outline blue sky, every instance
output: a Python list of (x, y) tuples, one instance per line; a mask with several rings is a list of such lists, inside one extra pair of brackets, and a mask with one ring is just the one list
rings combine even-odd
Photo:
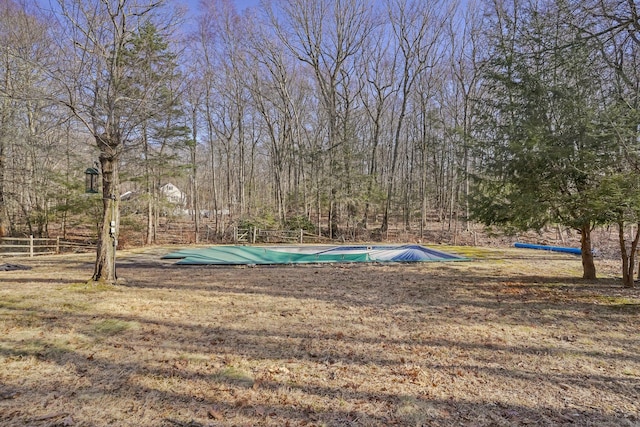
[[(248, 7), (257, 6), (259, 5), (260, 0), (230, 0), (235, 4), (238, 11), (241, 12)], [(168, 0), (180, 4), (184, 4), (188, 6), (193, 11), (197, 10), (200, 0)], [(34, 0), (39, 4), (46, 9), (51, 8), (50, 3), (55, 6), (57, 4), (56, 0)]]
[[(245, 8), (259, 5), (259, 0), (231, 0), (236, 6), (239, 12), (243, 11)], [(193, 9), (197, 9), (198, 3), (199, 5), (200, 0), (180, 0), (187, 4)]]

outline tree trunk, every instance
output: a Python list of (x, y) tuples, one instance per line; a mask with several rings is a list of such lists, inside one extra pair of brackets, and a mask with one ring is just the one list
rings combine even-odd
[(193, 214), (194, 228), (194, 243), (199, 243), (200, 239), (200, 210), (198, 194), (197, 175), (197, 167), (195, 161), (195, 148), (194, 148), (192, 168), (193, 173), (191, 181), (191, 201)]
[(4, 187), (5, 165), (4, 144), (2, 135), (0, 135), (0, 238), (7, 235), (7, 225), (9, 222), (6, 213), (4, 196), (5, 192)]
[(197, 128), (198, 124), (197, 119), (197, 110), (194, 108), (192, 112), (192, 141), (189, 146), (191, 166), (191, 180), (190, 184), (191, 200), (191, 206), (193, 211), (194, 229), (194, 243), (199, 243), (200, 227), (200, 210), (198, 192), (197, 177)]
[(146, 235), (145, 244), (148, 245), (155, 243), (154, 222), (153, 220), (154, 216), (154, 209), (153, 181), (151, 167), (150, 163), (149, 146), (146, 126), (144, 126), (142, 135), (143, 139), (143, 150), (145, 174), (145, 183), (146, 187), (145, 189), (147, 197), (147, 209), (146, 213), (147, 217)]
[(640, 238), (640, 224), (635, 233), (629, 251), (627, 248), (624, 236), (624, 221), (620, 220), (618, 222), (620, 249), (621, 249), (622, 265), (622, 270), (623, 276), (622, 280), (624, 288), (632, 288), (636, 285), (634, 284), (635, 256)]
[(153, 189), (151, 183), (151, 177), (147, 176), (147, 193), (148, 197), (147, 204), (147, 223), (146, 230), (147, 228), (145, 245), (150, 245), (155, 242), (155, 238), (154, 225), (155, 225), (154, 218), (154, 211), (153, 207), (154, 195)]
[(92, 279), (95, 282), (115, 283), (117, 278), (115, 266), (116, 258), (116, 251), (119, 223), (118, 171), (117, 170), (117, 157), (101, 153), (100, 159), (103, 181), (103, 218), (97, 248), (97, 254), (94, 273)]
[(590, 279), (588, 280), (596, 279), (596, 270), (591, 245), (591, 227), (590, 223), (585, 223), (587, 224), (583, 224), (580, 230), (581, 234), (581, 251), (583, 270), (583, 279)]
[[(9, 108), (8, 98), (4, 97), (2, 105), (0, 105), (0, 237), (7, 235), (7, 231), (9, 227), (9, 220), (6, 209), (5, 202), (5, 186), (6, 156), (5, 150), (7, 137), (8, 116)], [(5, 88), (8, 82), (4, 82)], [(8, 79), (8, 74), (6, 78)]]

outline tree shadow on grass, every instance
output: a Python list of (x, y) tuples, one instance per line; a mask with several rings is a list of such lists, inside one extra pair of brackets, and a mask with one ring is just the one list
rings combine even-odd
[[(7, 425), (52, 425), (37, 418), (65, 409), (82, 425), (198, 425), (277, 425), (296, 424), (377, 426), (398, 425), (583, 425), (620, 426), (637, 424), (637, 388), (634, 374), (602, 373), (586, 377), (566, 372), (549, 372), (518, 365), (495, 366), (491, 354), (504, 353), (511, 356), (542, 356), (542, 362), (571, 351), (571, 358), (611, 366), (637, 365), (637, 351), (607, 352), (581, 347), (558, 349), (553, 345), (475, 341), (411, 334), (411, 318), (421, 326), (436, 329), (447, 324), (487, 323), (480, 319), (461, 319), (461, 314), (471, 309), (496, 316), (495, 325), (508, 321), (523, 325), (546, 321), (545, 316), (530, 309), (568, 311), (552, 321), (566, 324), (582, 309), (623, 321), (628, 315), (592, 304), (551, 298), (546, 292), (595, 292), (560, 278), (514, 276), (499, 278), (473, 274), (454, 284), (448, 271), (433, 269), (436, 274), (426, 278), (424, 270), (365, 268), (363, 277), (352, 277), (352, 269), (265, 269), (247, 278), (242, 270), (195, 269), (191, 278), (170, 276), (165, 268), (142, 272), (120, 288), (152, 305), (157, 297), (171, 299), (168, 293), (152, 297), (149, 290), (180, 291), (208, 304), (220, 313), (196, 313), (180, 320), (151, 318), (132, 309), (126, 314), (101, 312), (76, 313), (39, 306), (36, 298), (30, 306), (6, 304), (0, 308), (0, 317), (8, 333), (0, 339), (0, 353), (5, 367), (12, 363), (21, 364), (21, 378), (0, 374), (5, 397), (0, 402), (0, 420)], [(616, 395), (629, 404), (616, 412), (594, 402), (591, 408), (568, 401), (530, 405), (511, 403), (506, 389), (504, 399), (486, 399), (496, 391), (481, 388), (458, 395), (449, 393), (446, 383), (433, 384), (430, 375), (456, 382), (474, 378), (513, 380), (514, 386), (566, 396), (594, 393)], [(247, 327), (240, 319), (261, 314), (250, 302), (256, 295), (271, 297), (275, 303), (294, 300), (299, 310), (276, 307), (262, 307), (281, 322)], [(338, 313), (353, 311), (369, 316), (357, 325), (344, 324), (340, 331), (322, 326), (327, 320), (322, 314), (305, 311), (315, 302), (325, 304)], [(38, 384), (28, 371), (38, 364), (56, 365), (61, 378), (43, 378)], [(389, 315), (400, 334), (388, 336), (375, 322), (377, 315)], [(106, 319), (139, 326), (131, 329), (120, 328), (111, 335), (96, 327)], [(495, 292), (512, 287), (530, 289), (543, 295), (506, 294), (500, 301)], [(72, 328), (83, 337), (78, 344), (64, 344), (64, 333)], [(224, 297), (248, 296), (248, 300), (228, 306), (214, 303)], [(432, 356), (451, 353), (468, 354), (469, 358), (453, 361)], [(21, 316), (34, 333), (11, 335), (21, 326)], [(627, 349), (639, 348), (638, 338), (625, 336)], [(232, 324), (217, 315), (233, 310), (237, 316)], [(388, 382), (361, 374), (369, 369)], [(372, 322), (363, 333), (351, 329)], [(109, 292), (95, 296), (98, 301), (108, 299)], [(100, 405), (112, 405), (107, 412), (99, 412)], [(419, 352), (410, 358), (403, 355), (410, 350)], [(330, 273), (335, 279), (326, 281), (322, 276)], [(407, 352), (395, 351), (406, 346)]]
[(45, 278), (37, 278), (11, 278), (5, 282), (9, 284), (21, 284), (36, 283), (46, 285), (58, 285), (62, 284), (67, 285), (73, 281), (66, 278), (53, 279)]
[[(0, 388), (0, 420), (9, 425), (53, 425), (47, 415), (68, 414), (81, 425), (100, 426), (116, 423), (123, 425), (172, 425), (210, 425), (212, 417), (220, 425), (284, 425), (288, 423), (369, 426), (408, 425), (432, 425), (442, 426), (465, 425), (485, 426), (502, 425), (570, 425), (593, 426), (633, 426), (638, 422), (637, 414), (623, 411), (605, 412), (570, 405), (565, 407), (542, 405), (531, 407), (477, 398), (441, 398), (435, 385), (424, 384), (415, 388), (415, 394), (401, 394), (379, 390), (372, 393), (368, 384), (353, 384), (348, 387), (293, 380), (282, 380), (269, 376), (258, 379), (240, 379), (226, 368), (219, 370), (191, 369), (186, 365), (176, 365), (176, 359), (152, 365), (94, 357), (65, 349), (50, 349), (48, 353), (8, 350), (4, 347), (0, 352), (4, 358), (34, 357), (44, 361), (57, 363), (73, 376), (89, 381), (68, 390), (57, 390), (55, 382), (24, 386), (3, 384)], [(582, 387), (580, 380), (558, 374), (558, 376), (546, 379), (548, 387), (568, 383), (568, 387)], [(165, 389), (153, 388), (140, 382), (140, 378), (152, 378), (158, 381), (169, 381), (175, 385)], [(334, 406), (319, 405), (314, 407), (296, 400), (310, 395), (325, 402), (343, 402)], [(128, 401), (127, 406), (96, 410), (102, 401)], [(204, 384), (207, 392), (190, 393), (188, 384)], [(148, 415), (140, 415), (141, 408), (130, 408), (132, 396)], [(251, 401), (247, 396), (257, 394), (271, 397)], [(612, 378), (602, 377), (595, 379), (604, 384)], [(43, 400), (50, 400), (46, 408), (39, 404)], [(451, 366), (435, 367), (431, 369), (451, 369)], [(499, 369), (493, 375), (505, 375)], [(58, 399), (47, 397), (59, 393)], [(526, 376), (525, 380), (540, 380)]]

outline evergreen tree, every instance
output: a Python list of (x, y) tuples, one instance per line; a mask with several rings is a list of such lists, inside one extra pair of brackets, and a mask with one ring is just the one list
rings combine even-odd
[[(601, 188), (602, 197), (609, 203), (603, 203), (602, 208), (612, 214), (611, 222), (618, 224), (623, 283), (624, 287), (633, 287), (636, 251), (640, 238), (640, 186), (638, 180), (640, 172), (640, 100), (640, 40), (638, 36), (638, 10), (634, 1), (622, 1), (608, 2), (597, 0), (581, 2), (584, 23), (581, 27), (584, 36), (594, 40), (598, 43), (609, 72), (610, 95), (606, 103), (608, 120), (601, 129), (618, 142), (618, 149), (609, 154), (615, 158), (616, 166)], [(627, 238), (626, 231), (630, 227), (631, 235)]]
[[(181, 75), (178, 70), (177, 55), (171, 50), (168, 42), (153, 23), (145, 22), (134, 35), (123, 56), (123, 61), (127, 64), (129, 92), (140, 101), (137, 112), (140, 116), (139, 138), (142, 150), (143, 168), (136, 167), (137, 178), (143, 180), (147, 204), (147, 229), (146, 244), (155, 243), (160, 199), (159, 188), (168, 169), (176, 159), (178, 150), (186, 146), (189, 130), (185, 125), (185, 117), (180, 105)], [(179, 172), (181, 168), (172, 168)]]
[(590, 279), (597, 277), (591, 247), (591, 232), (594, 226), (608, 220), (607, 214), (599, 208), (599, 185), (612, 164), (611, 151), (615, 149), (615, 141), (600, 131), (604, 82), (597, 48), (587, 39), (581, 37), (572, 22), (572, 11), (562, 2), (549, 1), (512, 9), (509, 13), (503, 9), (496, 11), (496, 35), (494, 39), (493, 54), (485, 73), (485, 97), (482, 101), (483, 115), (479, 123), (478, 146), (483, 171), (476, 176), (471, 214), (483, 223), (505, 226), (514, 230), (539, 229), (547, 223), (559, 223), (581, 232), (583, 278)]

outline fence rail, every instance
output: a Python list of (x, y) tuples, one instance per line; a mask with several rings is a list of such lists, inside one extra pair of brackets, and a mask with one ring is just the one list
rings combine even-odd
[(251, 227), (249, 228), (234, 228), (233, 237), (234, 243), (249, 243), (253, 244), (258, 243), (317, 243), (321, 241), (328, 241), (329, 239), (318, 236), (318, 235), (309, 233), (301, 229), (297, 230), (267, 230)]
[(95, 245), (70, 241), (64, 241), (58, 237), (54, 238), (35, 238), (32, 236), (26, 238), (6, 237), (0, 238), (0, 256), (27, 256), (32, 257), (40, 255), (48, 255), (61, 253), (62, 251), (69, 250), (77, 251), (90, 249), (95, 247)]

